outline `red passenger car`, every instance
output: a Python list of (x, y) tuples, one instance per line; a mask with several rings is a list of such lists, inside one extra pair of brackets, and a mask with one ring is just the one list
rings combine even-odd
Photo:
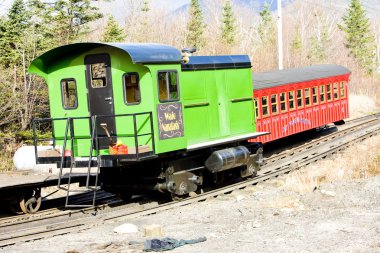
[(347, 68), (336, 65), (317, 65), (305, 67), (278, 71), (259, 73), (253, 73), (254, 97), (256, 109), (256, 121), (257, 131), (262, 132), (270, 132), (270, 134), (256, 138), (255, 140), (264, 143), (277, 139), (332, 123), (343, 123), (345, 118), (349, 118), (348, 97), (348, 85), (349, 77), (351, 72)]

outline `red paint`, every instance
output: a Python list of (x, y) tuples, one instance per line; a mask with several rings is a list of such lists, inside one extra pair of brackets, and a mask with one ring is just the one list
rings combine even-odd
[(109, 147), (109, 151), (111, 155), (126, 154), (128, 154), (128, 147), (126, 145), (122, 144), (123, 145), (117, 145), (111, 146)]
[[(252, 139), (251, 141), (264, 143), (294, 134), (319, 127), (342, 120), (349, 117), (348, 96), (348, 88), (349, 74), (339, 76), (308, 81), (294, 84), (290, 84), (258, 90), (254, 90), (254, 98), (258, 101), (259, 115), (256, 119), (257, 132), (270, 132), (271, 134)], [(262, 97), (268, 97), (267, 101), (269, 114), (265, 116), (262, 115)], [(277, 94), (277, 113), (272, 113), (271, 95)], [(297, 107), (297, 91), (302, 89), (303, 99), (303, 107)], [(289, 92), (294, 91), (294, 100), (295, 106), (294, 110), (289, 110)], [(285, 101), (287, 108), (281, 112), (280, 101), (280, 94), (286, 92)], [(327, 101), (327, 85), (331, 84), (331, 101)], [(317, 104), (313, 100), (313, 87), (317, 87)], [(307, 88), (309, 88), (310, 104), (306, 107), (306, 98)], [(321, 86), (324, 86), (324, 92), (325, 102), (321, 102)], [(338, 91), (335, 99), (334, 86), (336, 82), (338, 85)], [(344, 96), (341, 96), (343, 86)]]

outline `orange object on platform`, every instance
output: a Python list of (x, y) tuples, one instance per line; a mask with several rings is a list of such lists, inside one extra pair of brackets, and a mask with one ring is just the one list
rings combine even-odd
[(109, 147), (109, 151), (111, 155), (126, 154), (128, 154), (128, 148), (127, 146), (122, 144), (123, 145), (117, 145), (111, 146)]
[(109, 149), (109, 153), (112, 155), (116, 155), (118, 151), (117, 147), (115, 144), (114, 146), (110, 146)]
[(72, 154), (71, 150), (65, 150), (64, 152), (64, 156), (67, 156), (65, 157), (70, 156), (72, 155)]
[(119, 145), (117, 148), (117, 153), (120, 154), (128, 154), (128, 147), (125, 145)]

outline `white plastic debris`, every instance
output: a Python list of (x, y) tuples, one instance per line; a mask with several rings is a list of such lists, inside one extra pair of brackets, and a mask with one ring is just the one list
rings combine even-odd
[(244, 197), (246, 196), (241, 195), (237, 195), (236, 198), (237, 203), (238, 202), (246, 198)]
[(325, 190), (321, 190), (320, 192), (325, 195), (333, 197), (335, 197), (336, 194), (334, 192)]
[(113, 229), (115, 230), (112, 230), (116, 233), (119, 233), (123, 234), (128, 233), (137, 233), (138, 231), (138, 227), (135, 225), (130, 223), (127, 223), (123, 224)]

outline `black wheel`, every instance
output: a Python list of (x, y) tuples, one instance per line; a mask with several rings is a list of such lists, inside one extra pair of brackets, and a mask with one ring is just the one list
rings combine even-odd
[(212, 176), (214, 176), (213, 182), (217, 185), (219, 185), (223, 183), (224, 183), (225, 179), (225, 174), (222, 172), (218, 172), (220, 173), (216, 173)]
[(171, 199), (174, 201), (180, 201), (186, 199), (189, 195), (190, 194), (178, 195), (174, 193), (171, 193)]
[(117, 195), (119, 198), (126, 202), (130, 202), (131, 198), (132, 198), (132, 194), (129, 192), (118, 192)]
[(31, 191), (20, 196), (19, 201), (19, 206), (23, 213), (28, 214), (36, 213), (39, 209), (41, 205), (42, 201), (42, 198), (40, 192), (42, 191), (38, 188)]
[(14, 198), (8, 202), (7, 202), (9, 207), (9, 211), (14, 214), (20, 215), (24, 213), (21, 209), (19, 201), (19, 198), (16, 197)]

